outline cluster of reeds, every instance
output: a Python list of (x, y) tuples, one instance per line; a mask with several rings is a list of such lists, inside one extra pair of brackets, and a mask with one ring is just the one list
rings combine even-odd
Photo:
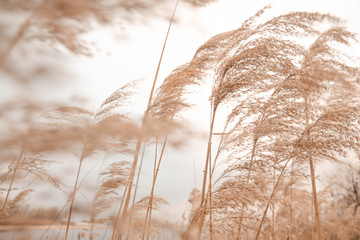
[[(1, 224), (19, 223), (19, 215), (26, 215), (25, 224), (34, 223), (36, 218), (49, 226), (42, 235), (42, 240), (53, 223), (66, 223), (64, 239), (68, 239), (77, 197), (81, 192), (84, 161), (100, 161), (102, 166), (98, 175), (91, 209), (87, 209), (90, 224), (89, 239), (102, 239), (94, 230), (100, 225), (107, 225), (111, 230), (110, 239), (160, 239), (168, 236), (159, 229), (167, 224), (153, 218), (153, 211), (166, 203), (166, 196), (155, 196), (155, 188), (167, 145), (177, 146), (178, 142), (169, 141), (170, 135), (183, 127), (181, 113), (192, 106), (187, 97), (195, 87), (211, 84), (212, 91), (209, 95), (211, 113), (201, 192), (195, 188), (188, 199), (192, 206), (187, 225), (180, 230), (170, 225), (170, 231), (180, 231), (182, 239), (353, 239), (360, 236), (360, 214), (359, 210), (360, 172), (349, 160), (358, 162), (360, 154), (360, 100), (357, 93), (360, 89), (359, 69), (350, 54), (352, 44), (357, 42), (355, 34), (347, 30), (338, 18), (327, 14), (300, 12), (294, 12), (270, 18), (266, 17), (269, 7), (265, 7), (249, 18), (238, 29), (214, 36), (199, 48), (191, 61), (177, 68), (155, 89), (163, 55), (179, 1), (175, 5), (144, 114), (138, 120), (131, 114), (131, 101), (136, 93), (138, 81), (130, 82), (116, 91), (104, 101), (95, 113), (81, 107), (65, 106), (45, 111), (29, 123), (28, 127), (7, 132), (1, 139), (1, 157), (8, 170), (1, 173)], [(108, 22), (110, 14), (115, 8), (143, 10), (149, 8), (147, 1), (120, 2), (110, 5), (97, 0), (87, 1), (46, 0), (41, 2), (31, 1), (25, 6), (12, 1), (3, 6), (13, 11), (31, 9), (31, 13), (0, 53), (0, 70), (9, 68), (6, 62), (17, 43), (27, 34), (36, 39), (60, 43), (74, 53), (88, 54), (87, 48), (78, 38), (83, 26), (69, 23), (93, 17), (101, 22)], [(24, 210), (23, 203), (34, 190), (15, 183), (32, 175), (65, 193), (67, 200), (65, 205), (50, 209)], [(71, 187), (50, 174), (49, 168), (55, 165), (61, 154), (69, 154), (78, 158), (71, 168), (76, 169)], [(329, 181), (329, 187), (318, 191), (316, 165), (331, 163), (339, 169), (346, 169), (350, 173), (336, 181)], [(150, 148), (154, 153), (151, 188), (148, 195), (140, 199), (137, 195), (145, 154)], [(226, 116), (222, 133), (214, 133), (214, 126), (220, 114)], [(202, 6), (211, 1), (189, 1), (195, 6)], [(33, 28), (44, 29), (37, 35), (27, 33)], [(213, 143), (213, 137), (220, 138), (216, 147)]]
[[(261, 235), (265, 238), (276, 237), (276, 208), (286, 203), (289, 207), (289, 216), (286, 226), (280, 226), (289, 230), (279, 238), (295, 238), (293, 218), (296, 206), (292, 204), (294, 188), (301, 180), (307, 163), (309, 167), (314, 213), (310, 215), (315, 217), (317, 239), (322, 239), (322, 228), (316, 184), (315, 162), (340, 162), (353, 153), (357, 155), (359, 148), (359, 128), (357, 120), (359, 116), (359, 100), (357, 95), (359, 80), (359, 69), (349, 65), (344, 54), (338, 50), (339, 45), (349, 45), (356, 40), (354, 35), (339, 24), (340, 20), (332, 16), (314, 13), (296, 12), (280, 16), (264, 22), (258, 22), (266, 8), (247, 21), (237, 30), (219, 35), (209, 41), (212, 46), (214, 40), (220, 42), (219, 47), (227, 38), (226, 47), (223, 47), (215, 69), (213, 90), (210, 100), (212, 112), (203, 184), (198, 212), (194, 215), (186, 235), (198, 238), (202, 236), (216, 239), (225, 234), (232, 239), (239, 239), (243, 236), (258, 239)], [(215, 117), (218, 109), (224, 105), (230, 109), (215, 159), (211, 159), (211, 146)], [(215, 182), (212, 178), (217, 161), (225, 154), (227, 168)], [(284, 182), (290, 193), (290, 199), (279, 198), (279, 192)], [(313, 43), (305, 47), (298, 38), (310, 37)], [(272, 219), (267, 218), (269, 208), (272, 208)], [(208, 229), (203, 229), (205, 218)], [(206, 48), (207, 42), (201, 48)]]

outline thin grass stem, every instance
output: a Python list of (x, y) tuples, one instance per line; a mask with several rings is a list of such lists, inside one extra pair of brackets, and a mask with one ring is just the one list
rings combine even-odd
[(77, 186), (81, 169), (82, 164), (83, 160), (83, 157), (81, 157), (78, 168), (75, 182), (72, 193), (71, 194), (71, 202), (68, 216), (66, 228), (65, 237), (64, 239), (67, 240), (69, 228), (72, 214), (74, 201), (76, 192), (77, 190)]
[[(148, 116), (149, 108), (151, 104), (156, 84), (159, 72), (166, 45), (170, 31), (172, 24), (174, 20), (175, 13), (180, 0), (178, 0), (173, 11), (172, 15), (167, 32), (164, 42), (160, 57), (155, 75), (147, 106), (146, 110), (144, 114), (143, 122), (143, 126)], [(128, 191), (127, 191), (122, 217), (126, 217), (127, 212), (130, 199), (132, 190), (132, 186), (137, 165), (139, 154), (140, 148), (142, 144), (143, 139), (138, 139), (136, 148), (134, 156), (133, 163), (129, 178), (128, 185)]]

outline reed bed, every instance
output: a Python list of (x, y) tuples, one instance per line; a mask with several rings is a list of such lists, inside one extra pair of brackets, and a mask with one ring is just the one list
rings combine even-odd
[[(0, 114), (7, 126), (1, 127), (0, 148), (1, 163), (0, 182), (0, 238), (9, 239), (192, 239), (318, 239), (358, 239), (360, 235), (360, 123), (360, 67), (352, 50), (358, 43), (357, 35), (346, 29), (342, 20), (329, 14), (302, 12), (292, 12), (277, 16), (268, 15), (272, 7), (266, 6), (244, 21), (237, 29), (215, 35), (198, 48), (191, 60), (176, 68), (164, 79), (158, 79), (168, 38), (178, 12), (178, 5), (189, 3), (194, 7), (205, 6), (215, 1), (197, 0), (178, 1), (174, 6), (154, 79), (147, 99), (138, 95), (138, 90), (143, 80), (132, 81), (119, 88), (103, 101), (97, 110), (91, 111), (81, 106), (66, 106), (20, 100), (3, 104)], [(0, 49), (0, 70), (6, 75), (16, 77), (11, 56), (20, 44), (27, 39), (66, 49), (74, 54), (90, 56), (91, 49), (83, 36), (96, 24), (110, 24), (118, 13), (124, 13), (124, 21), (133, 21), (130, 17), (143, 12), (154, 14), (164, 1), (158, 0), (151, 4), (147, 1), (98, 1), (32, 0), (25, 3), (10, 1), (1, 3), (0, 11), (26, 15), (17, 32), (5, 36)], [(167, 196), (156, 194), (162, 167), (175, 151), (179, 154), (190, 150), (189, 141), (202, 134), (190, 127), (182, 115), (194, 107), (193, 96), (208, 89), (209, 117), (206, 150), (202, 160), (203, 168), (201, 187), (190, 192), (183, 220), (177, 223), (164, 221), (159, 212), (168, 204)], [(134, 102), (139, 98), (144, 99), (145, 108), (134, 114)], [(51, 203), (40, 201), (50, 194), (57, 196), (58, 200)], [(149, 189), (142, 189), (141, 178), (150, 178)], [(181, 180), (181, 176), (175, 172), (169, 174)], [(16, 113), (18, 104), (24, 110)], [(215, 126), (222, 126), (220, 133)], [(83, 204), (85, 199), (92, 204)]]

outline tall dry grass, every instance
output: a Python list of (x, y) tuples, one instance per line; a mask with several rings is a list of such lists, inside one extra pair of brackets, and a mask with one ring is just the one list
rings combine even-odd
[[(179, 1), (177, 0), (169, 26), (146, 108), (140, 120), (133, 118), (130, 111), (137, 86), (132, 82), (117, 90), (103, 102), (96, 114), (79, 107), (60, 107), (46, 111), (31, 123), (25, 132), (17, 131), (0, 139), (7, 146), (14, 146), (18, 153), (1, 175), (1, 225), (19, 223), (19, 216), (24, 215), (27, 226), (39, 218), (51, 226), (55, 222), (66, 224), (64, 238), (68, 240), (78, 194), (86, 177), (81, 178), (85, 161), (100, 159), (101, 166), (93, 192), (93, 203), (89, 210), (89, 239), (102, 239), (95, 232), (96, 226), (105, 225), (110, 229), (110, 239), (159, 239), (167, 237), (166, 231), (175, 232), (184, 239), (352, 239), (359, 238), (359, 173), (358, 169), (360, 133), (359, 68), (351, 58), (351, 47), (357, 43), (356, 35), (348, 31), (337, 17), (318, 13), (296, 12), (268, 18), (269, 7), (265, 7), (246, 20), (238, 29), (216, 35), (199, 47), (191, 61), (177, 68), (156, 88), (163, 54)], [(210, 83), (213, 91), (209, 93), (210, 109), (210, 121), (201, 190), (194, 189), (189, 197), (190, 211), (187, 226), (182, 226), (179, 234), (177, 228), (153, 217), (153, 212), (167, 203), (166, 196), (156, 196), (155, 191), (161, 165), (172, 132), (183, 129), (181, 113), (194, 106), (188, 99), (197, 85), (201, 87)], [(11, 11), (29, 11), (28, 16), (0, 54), (0, 69), (12, 64), (9, 55), (26, 34), (41, 26), (44, 35), (31, 35), (35, 39), (56, 41), (75, 53), (87, 54), (88, 49), (78, 37), (86, 30), (86, 19), (94, 18), (101, 23), (111, 21), (108, 14), (116, 12), (114, 6), (127, 11), (153, 8), (145, 1), (120, 2), (111, 6), (99, 1), (48, 1), (43, 2), (31, 1), (23, 6), (10, 1), (2, 7)], [(25, 211), (26, 201), (35, 191), (19, 180), (31, 174), (69, 195), (65, 205), (45, 210), (36, 210), (31, 204)], [(71, 165), (76, 171), (72, 188), (50, 175), (49, 166), (55, 165), (54, 153), (71, 153), (79, 158)], [(348, 173), (344, 176), (334, 173), (340, 179), (319, 190), (318, 186), (317, 165), (332, 164), (338, 169), (347, 169)], [(139, 195), (139, 180), (142, 175), (142, 167), (151, 146), (155, 151), (149, 195)], [(214, 133), (214, 127), (222, 113), (225, 117), (222, 133)], [(10, 149), (1, 148), (2, 156), (14, 157)], [(189, 1), (195, 6), (202, 6), (212, 1)], [(214, 135), (220, 135), (219, 145), (214, 147)], [(78, 20), (84, 24), (67, 26), (67, 23)], [(309, 45), (303, 44), (304, 37), (312, 41)], [(356, 161), (358, 165), (345, 163), (349, 160)]]

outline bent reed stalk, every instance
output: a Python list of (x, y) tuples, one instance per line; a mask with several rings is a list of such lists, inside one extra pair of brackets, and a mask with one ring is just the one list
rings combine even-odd
[[(177, 0), (176, 4), (173, 11), (166, 35), (163, 45), (158, 64), (154, 79), (150, 93), (150, 94), (146, 110), (143, 118), (142, 125), (144, 128), (144, 124), (148, 116), (149, 108), (151, 104), (159, 72), (165, 50), (166, 45), (172, 24), (174, 20), (175, 13), (180, 0)], [(127, 190), (126, 197), (124, 205), (122, 212), (122, 218), (125, 218), (127, 216), (128, 206), (130, 201), (132, 189), (133, 182), (135, 175), (135, 171), (137, 167), (138, 157), (139, 157), (139, 153), (143, 140), (138, 138), (134, 156), (131, 170), (127, 186)], [(116, 227), (119, 220), (119, 217), (117, 217), (114, 226), (114, 232)], [(122, 233), (120, 233), (119, 238), (123, 237), (122, 236)], [(117, 211), (121, 212), (121, 208)], [(113, 235), (112, 240), (113, 240), (114, 234)]]

